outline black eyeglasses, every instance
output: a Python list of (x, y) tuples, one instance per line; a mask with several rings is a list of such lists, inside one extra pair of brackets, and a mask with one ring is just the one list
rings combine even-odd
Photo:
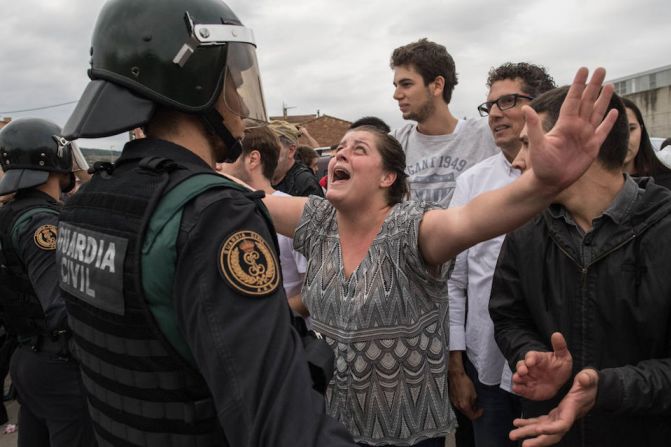
[(496, 104), (500, 110), (505, 110), (510, 109), (516, 106), (518, 99), (523, 98), (521, 99), (533, 100), (534, 98), (529, 96), (518, 94), (510, 94), (508, 95), (504, 95), (500, 97), (494, 101), (488, 101), (483, 103), (477, 107), (479, 114), (483, 117), (488, 116), (493, 105)]

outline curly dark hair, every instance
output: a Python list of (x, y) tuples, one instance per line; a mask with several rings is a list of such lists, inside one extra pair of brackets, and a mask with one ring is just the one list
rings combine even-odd
[(545, 92), (556, 88), (554, 80), (547, 72), (545, 67), (523, 62), (519, 63), (515, 63), (507, 62), (495, 68), (493, 66), (488, 73), (487, 86), (490, 88), (497, 81), (509, 79), (514, 80), (519, 78), (522, 82), (522, 90), (528, 95), (532, 97), (536, 97)]
[(395, 49), (392, 54), (390, 62), (390, 69), (400, 66), (413, 66), (422, 77), (425, 85), (427, 85), (435, 80), (438, 76), (442, 76), (445, 80), (445, 86), (443, 90), (443, 99), (449, 105), (453, 91), (458, 82), (454, 60), (443, 45), (432, 42), (425, 38), (420, 39), (420, 40)]

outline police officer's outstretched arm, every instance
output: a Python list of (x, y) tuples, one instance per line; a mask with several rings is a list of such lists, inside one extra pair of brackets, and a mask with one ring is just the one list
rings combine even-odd
[(217, 415), (230, 446), (341, 446), (354, 444), (344, 427), (325, 415), (323, 398), (311, 389), (311, 380), (300, 338), (290, 325), (287, 302), (283, 291), (278, 261), (270, 231), (254, 203), (233, 191), (207, 193), (197, 198), (185, 210), (178, 242), (178, 263), (176, 273), (174, 298), (180, 325), (215, 401)]

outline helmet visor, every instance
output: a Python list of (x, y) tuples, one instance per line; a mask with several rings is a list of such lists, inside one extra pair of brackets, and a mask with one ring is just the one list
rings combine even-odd
[(225, 104), (228, 110), (245, 120), (248, 127), (261, 125), (267, 123), (267, 118), (258, 65), (254, 46), (246, 43), (230, 42), (227, 54), (224, 83), (223, 87)]
[(80, 149), (78, 145), (75, 141), (70, 141), (70, 147), (72, 155), (73, 164), (72, 168), (72, 172), (84, 171), (88, 171), (89, 167), (88, 163)]

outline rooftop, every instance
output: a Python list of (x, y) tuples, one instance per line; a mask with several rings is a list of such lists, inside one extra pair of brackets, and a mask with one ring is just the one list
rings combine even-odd
[(633, 74), (607, 81), (609, 83), (614, 83), (628, 80), (636, 78), (666, 71), (671, 69), (671, 65), (668, 65), (660, 67)]

